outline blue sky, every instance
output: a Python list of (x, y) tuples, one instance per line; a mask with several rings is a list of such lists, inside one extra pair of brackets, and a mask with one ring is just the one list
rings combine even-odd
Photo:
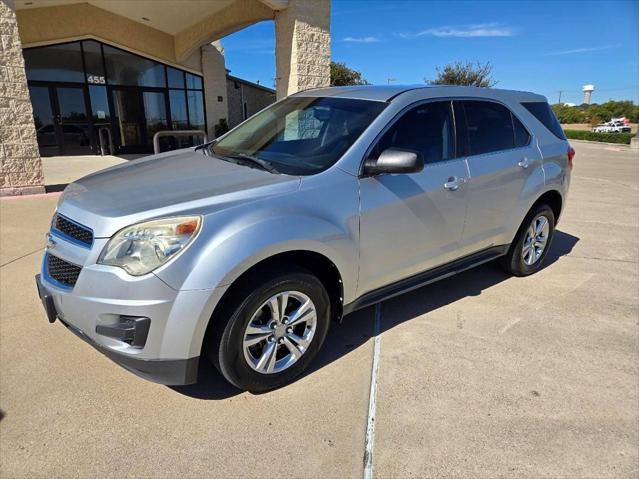
[[(562, 101), (580, 103), (582, 98), (581, 86), (590, 83), (595, 85), (593, 101), (599, 103), (612, 99), (629, 99), (639, 103), (639, 2), (516, 1), (419, 1), (333, 0), (331, 6), (332, 58), (360, 71), (369, 82), (383, 85), (391, 78), (398, 84), (424, 83), (424, 79), (434, 78), (437, 66), (456, 61), (491, 62), (498, 87), (533, 91), (545, 95), (556, 103), (559, 90), (563, 90)], [(273, 21), (257, 24), (221, 40), (225, 48), (227, 66), (234, 75), (272, 87), (275, 75), (274, 44), (274, 25)]]

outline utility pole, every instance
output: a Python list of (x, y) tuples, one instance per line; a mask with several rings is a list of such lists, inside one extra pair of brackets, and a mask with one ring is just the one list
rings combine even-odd
[(561, 104), (561, 97), (563, 92), (564, 91), (560, 90), (558, 92), (558, 104)]

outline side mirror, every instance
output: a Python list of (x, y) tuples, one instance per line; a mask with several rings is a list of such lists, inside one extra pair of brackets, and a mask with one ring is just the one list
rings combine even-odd
[(424, 161), (422, 155), (414, 151), (406, 150), (395, 148), (388, 148), (381, 153), (377, 159), (369, 159), (365, 161), (363, 171), (366, 176), (371, 176), (385, 173), (390, 174), (401, 174), (416, 173), (422, 171), (424, 167)]

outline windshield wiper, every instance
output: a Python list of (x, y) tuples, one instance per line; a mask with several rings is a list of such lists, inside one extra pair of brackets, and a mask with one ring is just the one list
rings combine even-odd
[(242, 153), (230, 155), (225, 155), (221, 158), (226, 159), (230, 159), (236, 162), (241, 162), (248, 163), (266, 171), (273, 174), (279, 174), (279, 171), (275, 168), (271, 162), (264, 160), (254, 156)]
[(199, 145), (194, 148), (194, 151), (202, 150), (205, 156), (211, 156), (211, 147), (219, 140), (215, 139), (208, 142)]

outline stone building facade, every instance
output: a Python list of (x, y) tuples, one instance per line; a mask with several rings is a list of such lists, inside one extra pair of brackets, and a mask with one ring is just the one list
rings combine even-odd
[(0, 5), (0, 33), (1, 39), (0, 52), (0, 192), (4, 195), (44, 193), (44, 182), (33, 118), (32, 106), (30, 100), (24, 66), (24, 62), (13, 0), (1, 0)]
[[(216, 40), (255, 23), (266, 20), (274, 20), (276, 37), (276, 97), (280, 98), (303, 89), (327, 86), (330, 80), (330, 0), (219, 0), (212, 2), (189, 0), (158, 2), (123, 2), (115, 0), (57, 0), (49, 3), (24, 0), (0, 0), (0, 195), (30, 194), (45, 191), (37, 138), (44, 136), (40, 128), (36, 133), (30, 88), (50, 89), (52, 109), (59, 103), (55, 99), (58, 86), (42, 85), (42, 80), (34, 83), (26, 77), (23, 50), (74, 42), (84, 45), (88, 42), (99, 43), (103, 50), (115, 48), (122, 52), (163, 64), (168, 78), (164, 87), (168, 112), (170, 88), (168, 73), (177, 69), (186, 75), (185, 95), (192, 95), (187, 79), (199, 76), (208, 133), (212, 136), (215, 124), (225, 116), (232, 125), (237, 120), (236, 91), (228, 89), (223, 53)], [(240, 118), (244, 117), (245, 103), (249, 115), (260, 109), (266, 101), (272, 101), (272, 94), (249, 82), (243, 82), (244, 103), (240, 95)], [(114, 89), (127, 86), (110, 85), (108, 78), (90, 75), (85, 68), (81, 84), (73, 87), (82, 88), (87, 102), (96, 81), (104, 82), (111, 111), (113, 106), (112, 94)], [(87, 123), (95, 130), (91, 107), (87, 107)], [(58, 139), (65, 136), (59, 123), (54, 125)], [(137, 85), (141, 96), (147, 86)], [(96, 134), (92, 131), (91, 142), (95, 145)], [(235, 103), (231, 104), (228, 96), (232, 96)]]
[(274, 90), (230, 75), (227, 76), (228, 125), (232, 128), (254, 114), (258, 112), (276, 100), (276, 94)]

